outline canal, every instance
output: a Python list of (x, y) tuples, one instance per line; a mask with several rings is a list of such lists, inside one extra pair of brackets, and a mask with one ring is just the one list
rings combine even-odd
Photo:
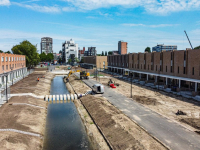
[[(77, 111), (76, 107), (72, 101), (67, 101), (61, 102), (49, 102), (48, 107), (46, 125), (44, 144), (43, 149), (46, 150), (91, 150), (92, 148), (85, 130), (85, 128)], [(69, 93), (64, 82), (63, 81), (63, 77), (61, 76), (56, 76), (52, 81), (50, 94), (53, 95), (65, 94), (69, 94)]]

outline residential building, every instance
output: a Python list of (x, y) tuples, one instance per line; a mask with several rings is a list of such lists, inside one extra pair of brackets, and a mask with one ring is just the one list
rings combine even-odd
[(161, 44), (157, 44), (157, 46), (153, 47), (152, 48), (152, 52), (159, 52), (166, 51), (177, 50), (177, 45), (167, 45)]
[(47, 54), (49, 53), (53, 53), (53, 39), (49, 37), (45, 37), (41, 38), (41, 53), (43, 53), (43, 52)]
[(81, 64), (81, 68), (82, 67), (89, 69), (97, 68), (98, 69), (107, 69), (108, 64), (107, 61), (107, 56), (84, 56), (84, 60), (83, 58), (84, 63)]
[(81, 62), (82, 57), (84, 56), (85, 48), (84, 46), (83, 49), (84, 50), (79, 50), (78, 57), (78, 58)]
[(86, 51), (84, 52), (84, 56), (96, 56), (97, 53), (96, 48), (97, 47), (88, 47), (88, 51)]
[(138, 79), (143, 81), (150, 82), (150, 78), (157, 84), (162, 81), (161, 85), (165, 85), (165, 88), (169, 88), (176, 87), (176, 90), (179, 91), (184, 90), (193, 91), (192, 93), (193, 95), (200, 94), (200, 65), (199, 61), (200, 55), (200, 49), (194, 49), (194, 50), (164, 51), (160, 52), (144, 53), (132, 53), (124, 55), (116, 55), (108, 56), (108, 68), (110, 71), (119, 73), (125, 75), (127, 74), (133, 76)]
[(118, 44), (118, 54), (124, 55), (122, 54), (127, 54), (127, 47), (128, 43), (127, 42), (119, 41)]
[(75, 58), (76, 56), (78, 59), (78, 44), (76, 44), (71, 38), (70, 41), (66, 41), (63, 43), (62, 44), (62, 52), (63, 60), (62, 58), (63, 62), (64, 63), (68, 63), (68, 61), (73, 54)]
[(21, 76), (27, 72), (26, 63), (26, 59), (25, 55), (20, 55), (4, 53), (0, 53), (0, 84), (3, 85), (5, 84), (6, 80), (6, 74), (7, 76), (7, 81), (10, 82), (14, 79), (19, 78), (17, 77)]

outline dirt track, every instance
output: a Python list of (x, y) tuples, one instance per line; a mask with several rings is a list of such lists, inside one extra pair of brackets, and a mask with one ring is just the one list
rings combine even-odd
[[(173, 121), (175, 121), (189, 129), (193, 131), (199, 130), (200, 128), (200, 102), (185, 98), (161, 91), (159, 91), (155, 89), (148, 88), (137, 84), (133, 84), (132, 88), (133, 88), (132, 94), (133, 96), (133, 100), (134, 100), (140, 103), (154, 111)], [(111, 77), (107, 77), (109, 78), (100, 78), (100, 82), (106, 86), (110, 78), (117, 83), (119, 83), (119, 88), (117, 85), (117, 89), (112, 89), (128, 97), (130, 97), (130, 92), (131, 88), (130, 83)], [(186, 113), (186, 115), (176, 115), (176, 114), (178, 110), (180, 110)]]

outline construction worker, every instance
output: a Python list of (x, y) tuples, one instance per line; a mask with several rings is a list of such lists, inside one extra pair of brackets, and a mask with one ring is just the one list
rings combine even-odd
[(37, 81), (39, 81), (39, 77), (37, 77)]

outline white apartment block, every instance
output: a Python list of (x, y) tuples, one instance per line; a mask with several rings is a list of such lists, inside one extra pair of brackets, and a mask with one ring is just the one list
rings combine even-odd
[(68, 63), (68, 59), (69, 59), (71, 54), (72, 54), (76, 55), (74, 56), (78, 58), (78, 44), (76, 44), (71, 38), (70, 41), (65, 41), (62, 45), (62, 51), (63, 61), (64, 59), (66, 63)]

